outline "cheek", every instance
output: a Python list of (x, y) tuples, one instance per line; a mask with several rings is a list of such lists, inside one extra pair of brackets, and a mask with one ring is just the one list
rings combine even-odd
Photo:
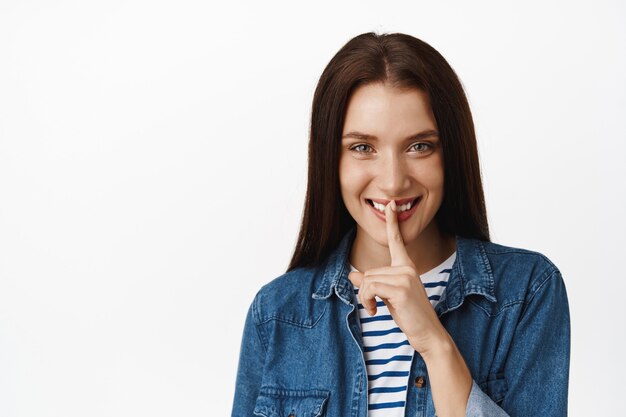
[(429, 193), (434, 194), (443, 193), (444, 183), (444, 171), (441, 162), (437, 160), (433, 160), (431, 163), (420, 166), (416, 175), (420, 180), (420, 181), (429, 191)]
[(351, 204), (351, 195), (353, 194), (355, 186), (354, 185), (354, 172), (350, 169), (350, 165), (344, 157), (343, 159), (340, 159), (339, 168), (339, 179), (341, 196), (345, 206), (350, 210)]
[(368, 174), (361, 166), (348, 158), (340, 159), (339, 170), (339, 181), (343, 198), (348, 197), (354, 193), (360, 193), (363, 187), (367, 184)]

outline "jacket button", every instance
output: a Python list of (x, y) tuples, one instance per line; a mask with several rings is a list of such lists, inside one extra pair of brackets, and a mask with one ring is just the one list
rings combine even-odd
[(415, 378), (415, 384), (417, 388), (422, 388), (425, 384), (425, 379), (421, 376)]

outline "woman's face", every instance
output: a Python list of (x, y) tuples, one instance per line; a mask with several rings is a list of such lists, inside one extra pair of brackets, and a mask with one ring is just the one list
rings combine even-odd
[[(387, 246), (386, 226), (383, 213), (378, 214), (369, 200), (379, 200), (384, 203), (393, 200), (419, 199), (416, 206), (403, 215), (399, 213), (400, 229), (406, 245), (427, 230), (424, 236), (432, 236), (433, 228), (437, 228), (434, 218), (442, 202), (444, 190), (443, 153), (437, 133), (437, 127), (426, 92), (416, 89), (396, 89), (380, 82), (362, 86), (355, 90), (348, 104), (342, 137), (339, 171), (341, 193), (345, 205), (357, 224), (358, 236), (371, 238), (381, 245)], [(409, 214), (407, 219), (401, 218)]]

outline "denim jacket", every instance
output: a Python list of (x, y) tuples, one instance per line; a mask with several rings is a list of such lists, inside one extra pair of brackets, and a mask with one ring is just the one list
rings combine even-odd
[[(545, 256), (537, 252), (456, 236), (457, 254), (445, 291), (435, 309), (440, 320), (458, 347), (471, 373), (473, 380), (466, 410), (466, 417), (536, 416), (559, 417), (567, 415), (570, 350), (570, 314), (565, 285), (559, 269)], [(352, 283), (348, 280), (349, 266), (348, 255), (356, 233), (353, 226), (321, 267), (295, 269), (271, 281), (260, 289), (249, 307), (244, 327), (238, 364), (232, 416), (299, 417), (331, 416), (344, 417), (366, 417), (368, 413), (368, 386), (358, 314)], [(426, 365), (420, 354), (416, 352), (411, 366), (405, 409), (405, 416), (434, 416), (435, 412)]]

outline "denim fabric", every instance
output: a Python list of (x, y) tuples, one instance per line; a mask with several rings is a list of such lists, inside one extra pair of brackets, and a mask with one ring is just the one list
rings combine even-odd
[[(474, 379), (465, 413), (467, 417), (533, 416), (558, 417), (567, 415), (570, 350), (570, 314), (565, 285), (559, 269), (541, 253), (456, 236), (457, 254), (446, 290), (435, 309), (442, 323), (459, 348)], [(347, 277), (350, 270), (348, 256), (355, 234), (353, 227), (322, 266), (315, 268), (298, 268), (271, 281), (259, 290), (249, 308), (243, 331), (232, 413), (232, 417), (255, 416), (310, 416), (367, 417), (367, 378), (353, 286)], [(411, 366), (405, 416), (434, 416), (435, 412), (426, 365), (417, 351)], [(420, 376), (426, 384), (412, 383)]]

